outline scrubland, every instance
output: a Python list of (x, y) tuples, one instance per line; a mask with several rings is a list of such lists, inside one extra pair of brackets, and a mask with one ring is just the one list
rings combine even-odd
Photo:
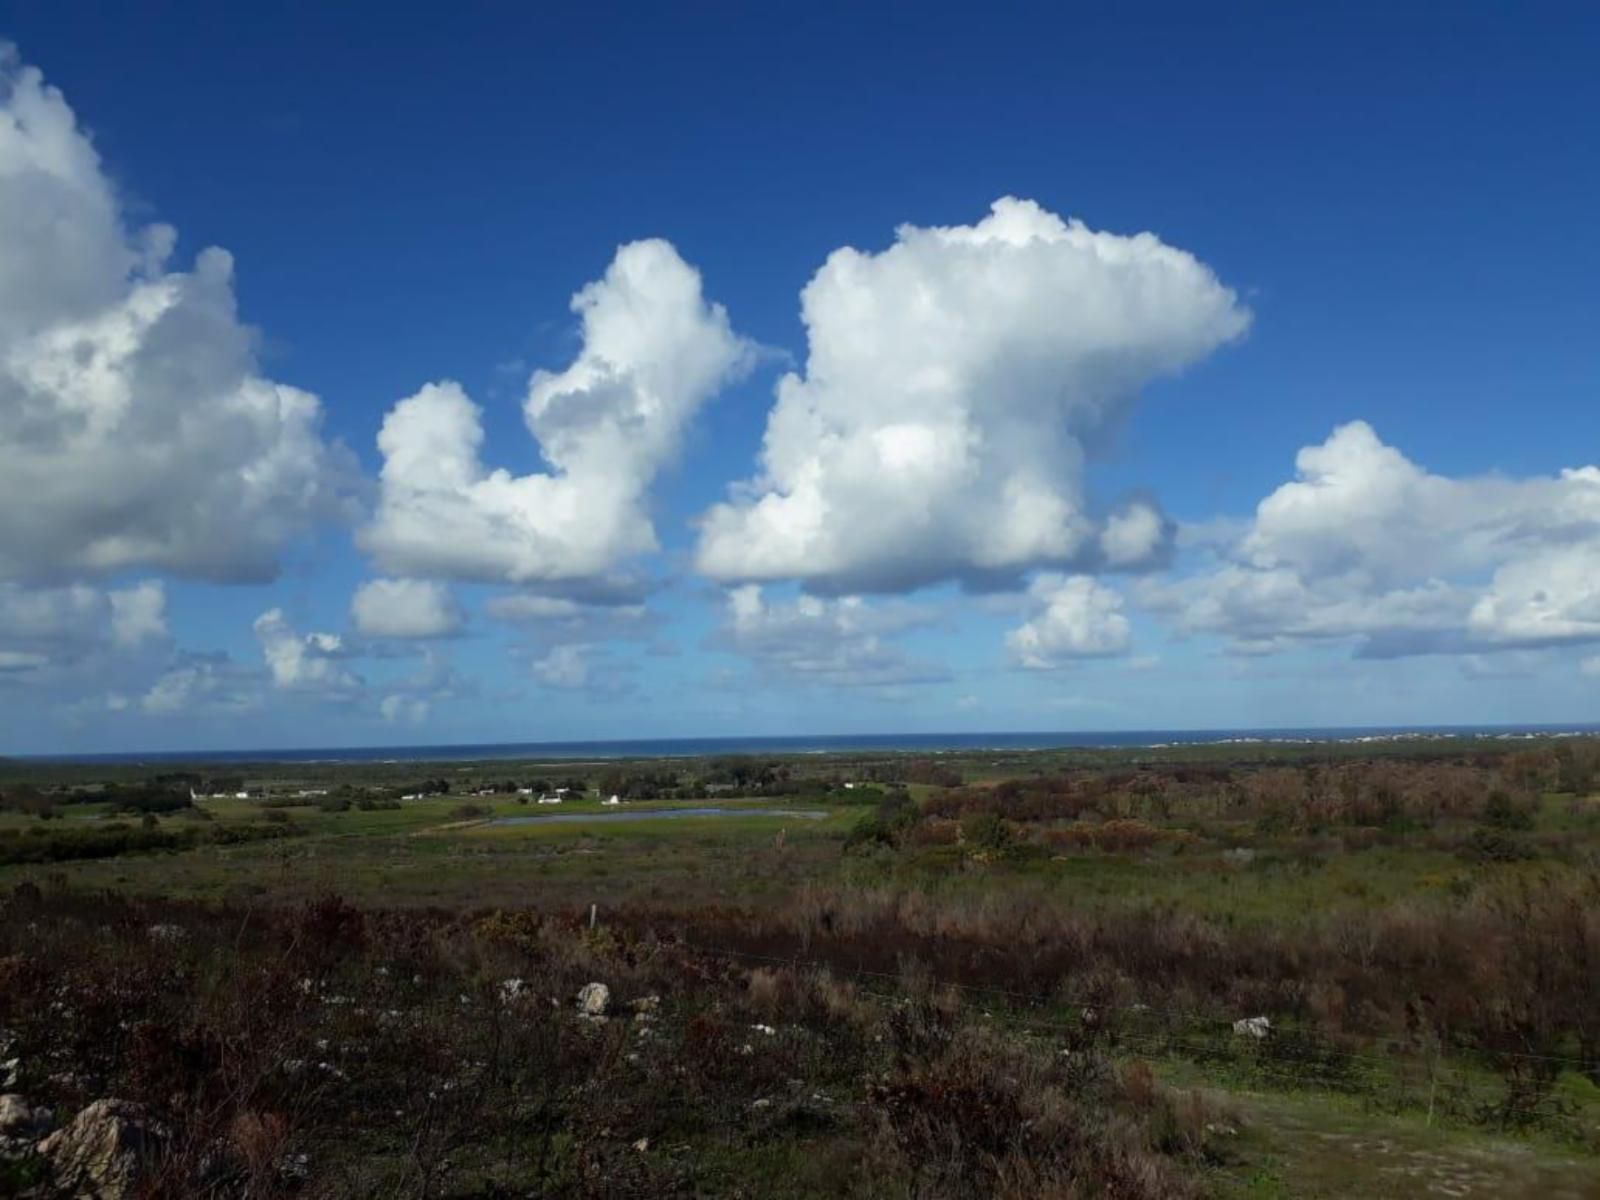
[[(712, 792), (739, 815), (610, 824), (595, 792), (562, 808), (594, 819), (557, 825), (495, 823), (540, 810), (467, 781), (421, 800), (393, 803), (389, 783), (365, 778), (343, 795), (297, 799), (264, 770), (246, 798), (138, 808), (74, 774), (1, 773), (0, 871), (0, 1056), (15, 1077), (5, 1088), (50, 1109), (57, 1126), (99, 1097), (130, 1100), (160, 1126), (134, 1193), (155, 1196), (1231, 1196), (1597, 1196), (1600, 1179), (1600, 746), (1567, 740), (1523, 747), (1475, 744), (1392, 752), (1314, 746), (1216, 752), (767, 764)], [(725, 763), (638, 766), (639, 807), (695, 804)], [(15, 1144), (0, 1171), (11, 1192), (50, 1195), (52, 1160)], [(828, 813), (814, 822), (764, 814), (772, 806)]]

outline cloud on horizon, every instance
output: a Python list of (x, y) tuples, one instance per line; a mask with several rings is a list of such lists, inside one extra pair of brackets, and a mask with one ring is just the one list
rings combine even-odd
[(1270, 653), (1304, 643), (1349, 642), (1365, 657), (1387, 657), (1439, 653), (1465, 654), (1600, 641), (1600, 466), (1584, 466), (1523, 480), (1494, 475), (1456, 478), (1432, 474), (1380, 439), (1369, 424), (1357, 420), (1336, 428), (1323, 443), (1299, 451), (1296, 477), (1261, 500), (1252, 523), (1218, 548), (1216, 564), (1185, 578), (1141, 580), (1135, 591), (1141, 604), (1187, 633), (1217, 634), (1239, 653)]

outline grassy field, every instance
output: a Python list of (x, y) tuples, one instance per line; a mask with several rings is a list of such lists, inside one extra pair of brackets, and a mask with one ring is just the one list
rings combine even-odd
[[(205, 900), (291, 902), (330, 891), (366, 903), (393, 905), (507, 906), (622, 903), (658, 896), (704, 900), (761, 895), (830, 873), (838, 864), (840, 843), (860, 807), (808, 802), (803, 807), (829, 812), (827, 820), (789, 820), (769, 816), (685, 818), (659, 822), (620, 822), (596, 801), (562, 806), (562, 815), (591, 815), (589, 823), (495, 826), (494, 818), (525, 818), (544, 811), (505, 800), (478, 804), (490, 810), (484, 817), (460, 818), (461, 800), (441, 798), (412, 802), (394, 811), (323, 813), (311, 806), (282, 809), (300, 834), (294, 837), (166, 854), (0, 867), (0, 887), (28, 880)], [(257, 823), (260, 808), (248, 801), (206, 800), (199, 805), (222, 825)], [(646, 802), (634, 808), (699, 808), (703, 802)], [(760, 807), (757, 801), (718, 798), (718, 807)], [(158, 817), (162, 825), (182, 826), (184, 816)]]
[[(39, 937), (81, 938), (83, 904), (138, 904), (134, 923), (294, 923), (335, 895), (387, 938), (424, 939), (442, 987), (475, 996), (499, 977), (545, 978), (557, 1021), (585, 973), (679, 992), (665, 1031), (684, 1041), (688, 1076), (707, 1069), (692, 1049), (705, 1024), (771, 1028), (845, 1056), (843, 1066), (792, 1054), (783, 1079), (740, 1079), (789, 1115), (775, 1126), (742, 1110), (730, 1135), (713, 1080), (685, 1100), (687, 1126), (639, 1136), (677, 1148), (634, 1173), (619, 1132), (579, 1116), (603, 1063), (560, 1022), (544, 1032), (567, 1080), (548, 1098), (537, 1186), (555, 1194), (1170, 1195), (1259, 1196), (1600, 1196), (1600, 804), (1584, 773), (1600, 755), (1590, 744), (1439, 747), (1402, 743), (1370, 749), (1269, 747), (1092, 753), (769, 763), (758, 772), (725, 764), (412, 764), (247, 769), (243, 798), (208, 798), (167, 813), (130, 813), (114, 792), (153, 773), (9, 765), (0, 786), (51, 812), (0, 810), (0, 889), (10, 962), (33, 962)], [(339, 1160), (348, 1194), (527, 1195), (528, 1163), (499, 1177), (467, 1134), (447, 1154), (473, 1170), (416, 1177), (392, 1154), (410, 1129), (400, 1104), (391, 1131), (350, 1162), (285, 1114), (285, 1143)], [(978, 1138), (986, 1105), (1061, 1127), (1074, 1159), (997, 1128)], [(577, 777), (591, 786), (556, 809), (483, 787)], [(173, 845), (96, 857), (71, 857), (83, 836), (112, 829)], [(371, 937), (328, 964), (332, 974), (380, 961)], [(1014, 1055), (1026, 1088), (991, 1096), (987, 1079)], [(616, 808), (600, 805), (597, 784), (660, 792)], [(620, 821), (616, 815), (710, 806), (733, 814)], [(448, 780), (451, 793), (396, 802), (393, 795), (430, 777)], [(185, 978), (209, 978), (229, 952), (217, 956), (172, 965)], [(839, 1095), (833, 1117), (806, 1116), (809, 1090)], [(1234, 1021), (1268, 1017), (1268, 1037), (1240, 1035)], [(867, 1029), (895, 1054), (849, 1050)], [(650, 1083), (628, 1076), (632, 1105), (650, 1106)], [(916, 1166), (930, 1138), (940, 1146), (937, 1172)], [(877, 1166), (871, 1179), (841, 1167), (866, 1156)], [(471, 1041), (482, 1030), (452, 1024), (440, 1036)], [(16, 861), (47, 841), (62, 858)], [(280, 1179), (249, 1194), (306, 1191)], [(1080, 1115), (1089, 1095), (1115, 1119)], [(290, 1102), (266, 1084), (256, 1107)], [(0, 997), (0, 1032), (20, 1021)], [(773, 815), (775, 809), (823, 812), (821, 820)], [(630, 1128), (656, 1125), (629, 1107)]]

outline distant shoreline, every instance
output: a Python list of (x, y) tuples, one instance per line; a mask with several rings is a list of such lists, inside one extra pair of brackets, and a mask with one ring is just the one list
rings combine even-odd
[(772, 755), (876, 753), (1015, 752), (1078, 749), (1151, 749), (1182, 745), (1342, 743), (1470, 739), (1530, 739), (1600, 734), (1600, 724), (1552, 725), (1399, 726), (1053, 732), (926, 733), (680, 738), (391, 746), (123, 752), (7, 756), (13, 761), (91, 764), (192, 763), (300, 763), (311, 764), (547, 760), (568, 762), (711, 757), (730, 755)]

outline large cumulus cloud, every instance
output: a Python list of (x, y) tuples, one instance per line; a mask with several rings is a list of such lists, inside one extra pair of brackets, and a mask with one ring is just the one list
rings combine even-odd
[(188, 272), (168, 268), (175, 236), (165, 225), (131, 231), (92, 145), (61, 93), (0, 46), (0, 429), (0, 578), (44, 581), (142, 566), (218, 580), (271, 578), (284, 543), (314, 520), (339, 510), (348, 459), (322, 441), (318, 399), (258, 374), (251, 332), (238, 322), (232, 288), (232, 260), (223, 250), (205, 249)]
[(832, 254), (801, 294), (809, 348), (804, 372), (784, 375), (766, 429), (759, 473), (703, 517), (697, 555), (699, 570), (724, 582), (797, 578), (822, 591), (895, 591), (953, 578), (969, 582), (1009, 578), (1046, 563), (1135, 568), (1160, 556), (1164, 521), (1149, 505), (1136, 506), (1107, 522), (1095, 516), (1083, 475), (1093, 444), (1145, 383), (1189, 366), (1245, 331), (1250, 315), (1202, 262), (1148, 234), (1117, 236), (1062, 219), (1031, 202), (1006, 198), (976, 225), (938, 228), (901, 227), (891, 248), (875, 254), (846, 248)]
[(1188, 578), (1143, 583), (1138, 594), (1146, 605), (1175, 620), (1181, 630), (1221, 634), (1239, 651), (1265, 653), (1308, 641), (1353, 640), (1361, 653), (1371, 655), (1493, 650), (1600, 641), (1600, 466), (1583, 466), (1540, 477), (1515, 479), (1494, 475), (1457, 478), (1431, 473), (1382, 441), (1368, 423), (1357, 421), (1339, 427), (1322, 443), (1299, 451), (1296, 477), (1262, 500), (1249, 527), (1221, 548), (1220, 562)]
[(384, 461), (378, 510), (360, 540), (384, 570), (405, 576), (513, 583), (608, 582), (619, 563), (658, 546), (647, 503), (648, 488), (677, 447), (686, 424), (703, 403), (752, 364), (753, 347), (732, 330), (725, 310), (703, 298), (700, 275), (664, 240), (648, 240), (621, 246), (604, 277), (578, 292), (571, 304), (582, 320), (583, 346), (578, 358), (562, 373), (536, 372), (529, 383), (523, 418), (551, 470), (520, 475), (483, 464), (481, 412), (457, 383), (431, 383), (388, 413), (378, 439)]

